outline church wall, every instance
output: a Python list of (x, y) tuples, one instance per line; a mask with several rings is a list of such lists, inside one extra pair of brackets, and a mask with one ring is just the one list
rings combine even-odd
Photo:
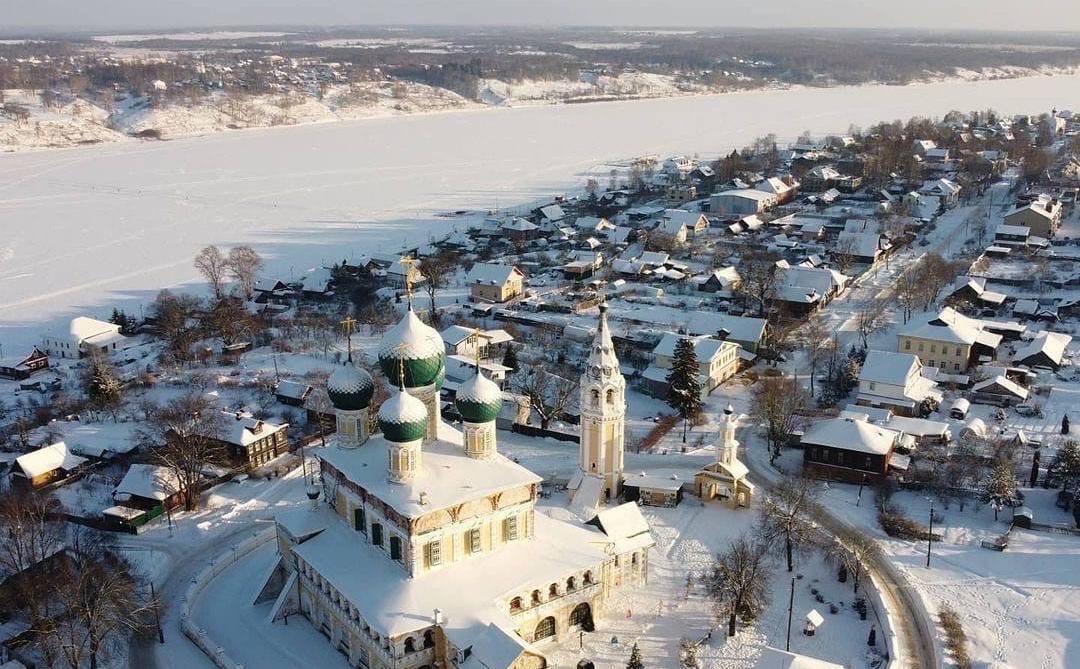
[[(418, 557), (414, 566), (414, 575), (425, 573), (496, 550), (510, 543), (527, 540), (533, 536), (534, 514), (533, 502), (531, 498), (522, 503), (480, 516), (460, 520), (412, 537), (412, 553)], [(432, 545), (438, 545), (439, 564), (431, 564)], [(516, 524), (516, 539), (509, 539), (511, 518)], [(473, 530), (478, 531), (478, 550), (473, 551)]]

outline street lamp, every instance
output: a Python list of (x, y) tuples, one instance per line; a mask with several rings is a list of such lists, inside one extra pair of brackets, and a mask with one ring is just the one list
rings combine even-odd
[(868, 475), (863, 474), (861, 482), (860, 482), (858, 494), (856, 506), (859, 507), (861, 502), (861, 498), (863, 491), (864, 486), (868, 483)]

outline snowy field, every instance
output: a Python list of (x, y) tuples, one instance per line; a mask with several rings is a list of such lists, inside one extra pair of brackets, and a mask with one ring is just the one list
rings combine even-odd
[(59, 151), (0, 156), (0, 339), (8, 351), (21, 350), (38, 341), (42, 332), (79, 313), (107, 317), (114, 303), (133, 311), (163, 287), (182, 285), (195, 279), (191, 258), (205, 244), (251, 243), (269, 259), (269, 271), (295, 271), (372, 251), (397, 249), (407, 240), (422, 241), (452, 228), (454, 221), (435, 217), (436, 212), (517, 205), (581, 186), (587, 172), (606, 174), (609, 164), (645, 153), (720, 154), (768, 132), (790, 139), (803, 131), (844, 132), (850, 124), (991, 107), (1003, 112), (1036, 112), (1069, 106), (1080, 75), (1009, 80), (882, 87), (803, 89), (609, 103), (470, 111), (233, 132), (161, 143), (132, 142)]

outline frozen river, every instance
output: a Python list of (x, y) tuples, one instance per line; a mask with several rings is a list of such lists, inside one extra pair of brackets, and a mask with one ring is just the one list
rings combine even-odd
[(698, 153), (709, 156), (729, 151), (764, 133), (792, 138), (802, 131), (843, 133), (849, 126), (918, 115), (941, 115), (952, 109), (1034, 113), (1071, 107), (1080, 101), (1080, 75), (979, 82), (952, 82), (899, 87), (804, 89), (637, 101), (458, 112), (234, 132), (159, 143), (134, 142), (59, 151), (0, 155), (0, 341), (5, 355), (13, 355), (35, 342), (45, 330), (79, 313), (106, 318), (115, 304), (134, 310), (161, 289), (193, 281), (192, 257), (203, 245), (250, 243), (267, 256), (271, 270), (296, 271), (363, 253), (397, 248), (408, 238), (421, 240), (454, 224), (432, 216), (436, 211), (513, 205), (583, 185), (582, 175), (605, 164), (643, 154)]

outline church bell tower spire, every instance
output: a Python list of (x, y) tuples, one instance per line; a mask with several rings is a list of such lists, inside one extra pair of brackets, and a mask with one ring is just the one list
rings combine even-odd
[(625, 380), (620, 371), (607, 320), (607, 304), (601, 304), (599, 323), (580, 384), (581, 439), (579, 453), (579, 468), (583, 475), (601, 477), (607, 500), (614, 499), (618, 495), (623, 473), (625, 412)]

